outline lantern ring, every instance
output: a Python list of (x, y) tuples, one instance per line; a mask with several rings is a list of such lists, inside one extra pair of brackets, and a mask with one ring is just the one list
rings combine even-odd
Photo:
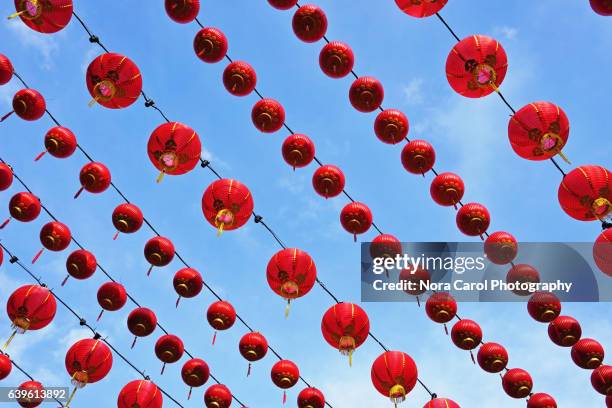
[(574, 344), (576, 339), (575, 336), (571, 335), (567, 335), (563, 337), (561, 341), (565, 346), (569, 346)]
[(46, 246), (52, 246), (55, 244), (56, 240), (52, 235), (48, 235), (44, 237), (44, 239)]
[(19, 206), (15, 206), (12, 208), (13, 210), (16, 214), (21, 215), (23, 212), (22, 208)]
[(102, 303), (109, 308), (112, 307), (113, 307), (113, 301), (109, 298), (104, 298), (103, 300), (102, 298)]
[(163, 168), (163, 171), (174, 171), (179, 165), (179, 159), (175, 151), (165, 151), (160, 154), (158, 161)]
[(100, 100), (104, 102), (108, 102), (113, 99), (117, 91), (115, 83), (110, 80), (106, 79), (99, 82), (94, 86), (95, 100), (98, 101)]
[(339, 341), (339, 349), (343, 354), (347, 354), (353, 351), (356, 347), (356, 343), (354, 338), (350, 336), (342, 336)]
[(124, 230), (125, 230), (129, 228), (129, 226), (128, 222), (124, 219), (120, 219), (115, 222)]
[(21, 334), (25, 333), (29, 328), (31, 324), (31, 322), (29, 318), (25, 317), (17, 317), (12, 323), (12, 324), (17, 332)]
[(88, 371), (83, 370), (79, 371), (76, 371), (73, 375), (70, 383), (78, 388), (82, 388), (87, 384), (89, 380), (89, 376), (87, 372)]
[(216, 325), (223, 326), (225, 325), (225, 321), (221, 318), (220, 317), (216, 317), (213, 321)]
[(15, 109), (16, 112), (21, 114), (25, 114), (27, 111), (28, 106), (26, 102), (22, 99), (20, 98), (16, 100), (22, 105), (17, 105), (22, 107), (22, 110)]
[(203, 54), (207, 54), (213, 51), (215, 46), (215, 45), (211, 39), (207, 38), (206, 38), (201, 41), (205, 44), (204, 45), (202, 48)]
[(488, 64), (482, 63), (476, 66), (472, 71), (473, 78), (476, 83), (481, 87), (492, 86), (496, 88), (495, 83), (497, 78), (497, 74), (494, 68)]
[(238, 73), (234, 73), (231, 77), (232, 81), (232, 92), (236, 92), (237, 88), (241, 87), (245, 85), (245, 79), (242, 74)]
[(405, 400), (406, 394), (405, 388), (401, 385), (397, 384), (390, 388), (389, 394), (390, 398), (395, 402), (400, 402)]
[(208, 403), (211, 407), (215, 408), (219, 408), (222, 406), (216, 401), (211, 401)]
[(592, 205), (592, 209), (595, 216), (601, 219), (607, 216), (612, 210), (612, 203), (607, 199), (603, 197), (598, 197), (600, 198), (595, 199)]
[(258, 357), (258, 353), (254, 350), (247, 350), (245, 353), (245, 355), (253, 358), (257, 358)]
[(586, 362), (586, 366), (590, 369), (594, 369), (600, 366), (602, 362), (600, 358), (596, 357), (591, 357), (587, 363)]
[(26, 0), (21, 2), (20, 7), (18, 7), (22, 9), (18, 14), (26, 19), (33, 20), (37, 19), (41, 16), (43, 11), (43, 7), (39, 4), (39, 0)]
[(263, 112), (258, 115), (258, 119), (262, 122), (262, 128), (265, 129), (266, 122), (267, 123), (273, 122), (272, 121), (273, 119), (270, 113), (266, 112)]
[(290, 386), (293, 382), (291, 378), (287, 377), (283, 376), (285, 377), (280, 378), (279, 381), (280, 385), (283, 386)]
[(467, 337), (462, 340), (462, 344), (464, 347), (468, 347), (470, 348), (474, 346), (476, 342), (472, 337)]
[(48, 147), (47, 146), (47, 150), (51, 152), (56, 151), (59, 147), (59, 143), (55, 138), (52, 137), (46, 140), (52, 146)]

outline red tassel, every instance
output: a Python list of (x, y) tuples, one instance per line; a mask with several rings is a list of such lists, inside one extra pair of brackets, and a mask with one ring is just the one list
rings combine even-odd
[(10, 217), (8, 218), (0, 225), (0, 229), (1, 229), (5, 228), (8, 223), (9, 223), (11, 219)]
[(42, 254), (44, 250), (44, 248), (43, 248), (38, 251), (38, 252), (34, 257), (31, 262), (33, 264), (37, 261)]
[(162, 367), (160, 375), (163, 375), (165, 370), (166, 363), (164, 363)]
[(473, 352), (474, 351), (470, 350), (470, 353), (473, 364), (477, 364), (476, 363)]
[(104, 312), (104, 308), (99, 314), (96, 321), (99, 321), (101, 318)]
[(74, 196), (73, 198), (76, 199), (78, 198), (84, 189), (84, 187), (81, 187)]
[(151, 265), (147, 272), (147, 277), (149, 277), (151, 273), (154, 266), (152, 265)]
[(61, 284), (62, 288), (66, 283), (70, 276), (71, 275), (67, 275), (62, 282)]
[(248, 364), (247, 377), (249, 377), (251, 373), (251, 368), (252, 364), (250, 363)]
[(357, 242), (357, 235), (355, 232), (354, 237), (354, 242)]
[(421, 307), (420, 300), (419, 296), (416, 296), (416, 299), (418, 307)]
[(179, 303), (181, 299), (181, 297), (180, 295), (176, 301), (175, 307), (178, 308)]
[(217, 333), (215, 330), (212, 342), (213, 347), (214, 346), (216, 341)]
[(117, 231), (114, 236), (113, 239), (114, 240), (116, 240), (117, 239), (119, 235), (119, 231)]
[(0, 122), (2, 122), (12, 115), (15, 112), (13, 111), (12, 111), (8, 113), (1, 118), (0, 117)]
[(133, 349), (135, 345), (137, 340), (137, 336), (135, 336), (131, 346), (131, 349)]
[(192, 393), (192, 388), (191, 386), (188, 393), (188, 398), (186, 399), (190, 400)]
[(446, 324), (444, 324), (444, 327), (446, 335), (448, 335), (449, 334), (448, 329)]
[(287, 399), (286, 391), (284, 391), (283, 396), (283, 404), (285, 404)]
[(42, 152), (35, 157), (34, 161), (36, 162), (40, 160), (47, 152), (46, 150)]

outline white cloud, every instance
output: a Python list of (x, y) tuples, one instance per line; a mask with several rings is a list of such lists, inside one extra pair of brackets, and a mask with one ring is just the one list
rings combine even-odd
[(58, 52), (59, 47), (54, 37), (39, 33), (36, 32), (27, 27), (20, 19), (14, 19), (9, 22), (7, 26), (9, 29), (19, 41), (22, 46), (35, 49), (39, 52), (42, 58), (41, 67), (46, 70), (52, 69), (54, 65), (53, 60), (54, 55)]
[(510, 40), (514, 40), (518, 34), (518, 29), (513, 27), (503, 26), (501, 27), (496, 27), (493, 32), (497, 35), (502, 35), (505, 39)]
[(403, 91), (405, 98), (407, 104), (412, 105), (418, 105), (424, 103), (424, 97), (422, 87), (424, 82), (422, 78), (414, 78), (407, 85), (403, 87)]

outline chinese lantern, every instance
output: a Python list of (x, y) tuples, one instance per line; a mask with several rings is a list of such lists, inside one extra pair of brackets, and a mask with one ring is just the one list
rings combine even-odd
[(446, 4), (448, 0), (395, 0), (398, 7), (405, 13), (413, 17), (422, 18), (431, 16), (439, 12)]
[(355, 243), (357, 240), (357, 235), (367, 232), (373, 223), (372, 214), (369, 208), (365, 204), (358, 202), (351, 202), (342, 209), (340, 216), (340, 221), (344, 229), (349, 233), (353, 234)]
[(612, 396), (612, 366), (606, 365), (601, 365), (592, 372), (591, 378), (591, 382), (594, 389), (598, 392), (606, 396)]
[(285, 121), (285, 111), (282, 105), (277, 100), (267, 98), (260, 100), (253, 106), (251, 116), (253, 123), (258, 130), (265, 133), (273, 133), (281, 129)]
[(435, 398), (431, 400), (422, 408), (460, 408), (460, 406), (455, 402), (447, 398)]
[(605, 353), (603, 348), (600, 343), (593, 339), (583, 338), (574, 345), (571, 350), (571, 357), (575, 364), (584, 369), (594, 369), (600, 366), (603, 361)]
[(0, 163), (0, 191), (4, 191), (8, 189), (12, 184), (13, 180), (13, 174), (12, 170), (10, 166), (4, 163)]
[(247, 372), (247, 376), (249, 376), (251, 371), (251, 363), (263, 359), (267, 353), (268, 349), (268, 344), (266, 338), (261, 333), (255, 332), (251, 332), (244, 335), (239, 342), (239, 352), (249, 363)]
[(161, 372), (163, 374), (166, 364), (174, 363), (180, 360), (184, 353), (184, 346), (182, 340), (174, 335), (168, 334), (160, 337), (157, 341), (154, 348), (157, 358), (163, 362), (163, 366)]
[(410, 267), (401, 270), (399, 276), (399, 282), (406, 286), (403, 291), (410, 295), (415, 296), (419, 307), (420, 307), (420, 300), (419, 296), (426, 292), (427, 286), (431, 279), (429, 272), (425, 268), (419, 267), (415, 270), (413, 266), (408, 266)]
[(12, 64), (9, 58), (2, 54), (0, 54), (0, 86), (8, 83), (11, 79), (14, 73), (14, 69)]
[(390, 398), (394, 404), (398, 404), (404, 401), (408, 393), (410, 393), (416, 384), (418, 376), (418, 372), (417, 367), (413, 360), (408, 354), (398, 351), (387, 351), (381, 355), (374, 361), (371, 371), (371, 379), (376, 389), (383, 395)]
[(374, 124), (375, 133), (379, 140), (388, 144), (395, 144), (399, 143), (407, 137), (409, 129), (409, 123), (408, 119), (404, 113), (395, 109), (386, 109), (378, 114)]
[(333, 41), (326, 44), (322, 49), (319, 56), (319, 64), (323, 72), (330, 77), (335, 78), (341, 78), (346, 76), (352, 71), (354, 64), (354, 54), (351, 48), (347, 44), (337, 41)]
[(38, 91), (31, 89), (21, 89), (14, 96), (12, 103), (13, 110), (0, 118), (1, 123), (14, 113), (18, 115), (22, 119), (28, 121), (34, 121), (40, 119), (46, 111), (46, 103), (44, 98)]
[(133, 61), (122, 55), (115, 53), (106, 53), (99, 56), (90, 63), (86, 73), (86, 81), (87, 87), (93, 99), (88, 106), (92, 106), (96, 103), (110, 109), (118, 109), (125, 108), (133, 104), (140, 96), (142, 89), (142, 77), (139, 69)]
[(612, 396), (607, 396), (606, 399), (606, 407), (608, 408), (612, 408)]
[(365, 77), (361, 77), (355, 80), (352, 84), (349, 91), (349, 98), (353, 107), (360, 112), (364, 112), (365, 113), (374, 111), (380, 107), (384, 98), (384, 90), (382, 84), (376, 78), (366, 76)]
[(225, 69), (223, 75), (223, 83), (228, 92), (235, 96), (245, 96), (251, 93), (255, 89), (257, 80), (256, 72), (251, 65), (243, 61), (233, 61)]
[(79, 197), (83, 190), (85, 190), (91, 193), (102, 193), (111, 185), (111, 175), (109, 170), (104, 164), (96, 162), (91, 162), (84, 165), (80, 172), (79, 179), (80, 179), (81, 187), (74, 196), (75, 199)]
[(287, 306), (285, 310), (285, 316), (288, 316), (290, 304), (292, 300), (306, 295), (312, 288), (316, 280), (316, 276), (317, 272), (315, 263), (308, 253), (296, 248), (286, 248), (276, 253), (270, 260), (267, 266), (267, 280), (270, 287), (275, 293), (287, 300)]
[(548, 334), (551, 340), (557, 345), (563, 347), (571, 347), (577, 343), (580, 339), (582, 334), (581, 326), (577, 320), (569, 316), (559, 316), (549, 324), (548, 330)]
[(66, 263), (66, 267), (68, 274), (62, 283), (63, 287), (70, 276), (71, 276), (79, 280), (83, 280), (89, 278), (94, 274), (97, 267), (97, 261), (93, 253), (83, 249), (77, 249), (68, 256)]
[(563, 210), (569, 215), (577, 220), (586, 221), (590, 221), (598, 219), (603, 220), (612, 212), (612, 177), (607, 169), (600, 166), (589, 165), (578, 167), (565, 175), (559, 187), (558, 194), (558, 199)]
[(395, 258), (397, 255), (401, 255), (403, 250), (401, 242), (395, 236), (388, 234), (380, 234), (373, 239), (369, 247), (369, 251), (372, 259), (379, 258)]
[(32, 264), (34, 264), (42, 254), (45, 248), (51, 251), (57, 252), (62, 251), (68, 247), (72, 239), (70, 230), (64, 223), (53, 221), (46, 224), (41, 228), (40, 234), (40, 240), (44, 248), (39, 250), (32, 260)]
[[(540, 283), (540, 277), (539, 273), (536, 269), (531, 266), (527, 264), (514, 264), (510, 269), (507, 274), (506, 278), (506, 282), (510, 284), (517, 284), (515, 285), (525, 284)], [(529, 296), (532, 292), (529, 291), (529, 289), (524, 289), (519, 287), (512, 290), (516, 295), (521, 296)]]
[(521, 398), (525, 398), (530, 395), (533, 385), (532, 379), (528, 372), (522, 369), (515, 368), (507, 371), (502, 378), (502, 385), (504, 390), (510, 397), (518, 399)]
[(607, 275), (612, 277), (612, 228), (608, 228), (599, 235), (594, 244), (593, 249), (593, 257), (597, 266), (601, 271)]
[(477, 360), (480, 367), (485, 371), (491, 373), (498, 373), (504, 370), (508, 363), (509, 358), (507, 350), (502, 346), (496, 343), (488, 342), (481, 346), (477, 354)]
[(9, 19), (19, 16), (26, 26), (37, 32), (48, 34), (54, 33), (63, 29), (71, 20), (73, 9), (73, 0), (15, 0), (15, 4), (16, 12), (9, 17)]
[(71, 377), (71, 382), (75, 387), (64, 406), (67, 408), (72, 400), (77, 390), (84, 387), (88, 384), (96, 383), (104, 378), (110, 371), (112, 367), (113, 359), (111, 351), (105, 343), (97, 339), (82, 339), (73, 344), (67, 352), (65, 359), (65, 366), (68, 373)]
[(146, 273), (148, 277), (154, 267), (162, 267), (168, 265), (173, 260), (175, 253), (175, 249), (173, 244), (169, 239), (160, 236), (156, 236), (147, 241), (144, 248), (144, 255), (146, 259), (151, 265)]
[(451, 338), (454, 344), (459, 348), (465, 350), (469, 350), (471, 355), (472, 360), (475, 364), (475, 360), (472, 351), (478, 347), (482, 340), (482, 330), (476, 322), (468, 319), (463, 319), (455, 323), (451, 330)]
[(215, 330), (212, 343), (214, 346), (218, 330), (229, 330), (235, 323), (237, 315), (235, 309), (229, 302), (223, 301), (216, 301), (210, 305), (207, 311), (207, 319), (209, 323)]
[(43, 328), (50, 324), (54, 317), (56, 312), (56, 302), (54, 296), (47, 288), (36, 285), (27, 285), (19, 288), (12, 293), (7, 302), (7, 314), (12, 324), (13, 332), (9, 339), (2, 348), (2, 351), (6, 349), (14, 337), (18, 333), (23, 334), (28, 330), (38, 330)]
[(286, 10), (290, 9), (296, 5), (298, 1), (299, 0), (268, 0), (268, 3), (273, 7), (280, 10)]
[(187, 361), (183, 366), (181, 372), (181, 376), (186, 385), (190, 387), (188, 398), (189, 400), (192, 392), (192, 388), (197, 387), (203, 386), (208, 380), (210, 375), (209, 365), (202, 359), (195, 358)]
[(307, 166), (314, 159), (315, 153), (315, 148), (314, 144), (306, 135), (300, 134), (292, 134), (285, 139), (282, 146), (282, 154), (285, 161), (295, 169)]
[(460, 208), (457, 212), (456, 221), (459, 230), (466, 235), (471, 236), (480, 236), (482, 240), (484, 235), (490, 224), (490, 215), (486, 207), (478, 203), (468, 203)]
[(203, 287), (203, 282), (201, 274), (196, 270), (192, 268), (181, 268), (175, 275), (173, 279), (173, 287), (179, 296), (176, 302), (176, 307), (178, 307), (181, 297), (192, 298), (198, 295), (201, 291)]
[(510, 143), (516, 154), (523, 158), (536, 161), (549, 159), (558, 154), (563, 159), (569, 163), (561, 151), (567, 142), (570, 129), (569, 121), (564, 111), (557, 105), (547, 102), (535, 102), (525, 106), (515, 113), (509, 121), (508, 132)]
[(3, 353), (0, 353), (0, 380), (3, 380), (9, 376), (12, 370), (12, 363), (9, 356)]
[(473, 35), (462, 40), (454, 46), (448, 56), (446, 64), (446, 74), (448, 82), (456, 92), (466, 97), (475, 98), (483, 97), (497, 90), (503, 81), (507, 72), (508, 62), (506, 54), (500, 43), (490, 37), (482, 35)]
[(230, 408), (232, 400), (232, 396), (231, 392), (227, 386), (220, 384), (214, 384), (207, 389), (204, 396), (204, 401), (207, 408)]
[(441, 173), (434, 178), (431, 184), (430, 193), (434, 201), (438, 204), (444, 206), (453, 206), (457, 209), (457, 204), (460, 203), (465, 191), (465, 186), (463, 180), (457, 175), (453, 173), (447, 172), (445, 173)]
[(333, 347), (337, 349), (344, 355), (348, 355), (349, 359), (349, 365), (352, 365), (352, 357), (354, 350), (361, 346), (368, 338), (370, 326), (369, 319), (365, 311), (357, 305), (352, 303), (339, 303), (327, 310), (322, 319), (321, 328), (325, 340)]
[(99, 304), (102, 308), (102, 310), (98, 316), (97, 320), (101, 319), (104, 310), (111, 311), (116, 311), (122, 308), (127, 303), (127, 294), (124, 286), (116, 282), (108, 282), (101, 285), (97, 293), (97, 299)]
[(33, 160), (38, 161), (44, 154), (48, 153), (57, 158), (67, 158), (73, 154), (77, 147), (77, 141), (73, 132), (67, 128), (59, 126), (50, 129), (46, 134), (44, 139), (45, 151), (42, 152)]
[(337, 166), (331, 165), (323, 165), (314, 172), (312, 180), (313, 187), (318, 194), (326, 198), (335, 197), (341, 194), (345, 185), (345, 177), (342, 171)]
[(129, 234), (138, 231), (142, 226), (144, 219), (142, 211), (136, 205), (129, 203), (125, 203), (117, 206), (114, 210), (112, 216), (112, 222), (117, 231), (113, 239), (117, 238), (120, 232)]
[(127, 325), (130, 332), (135, 336), (131, 348), (135, 346), (138, 337), (146, 337), (153, 333), (157, 324), (157, 318), (154, 312), (148, 308), (138, 307), (129, 314), (127, 321)]
[(147, 147), (149, 159), (160, 173), (157, 179), (158, 184), (162, 179), (165, 174), (174, 175), (181, 175), (193, 170), (200, 160), (202, 150), (199, 136), (191, 127), (177, 122), (168, 122), (157, 127), (152, 133), (149, 139)]
[(222, 31), (213, 27), (204, 27), (196, 35), (194, 39), (193, 45), (196, 56), (206, 63), (215, 63), (221, 61), (226, 56), (228, 48), (228, 40)]
[(427, 301), (425, 306), (425, 310), (429, 318), (436, 323), (444, 324), (445, 331), (447, 331), (446, 323), (450, 322), (456, 315), (457, 311), (457, 304), (454, 298), (448, 292), (436, 292), (431, 295)]
[(308, 43), (313, 43), (318, 41), (324, 37), (326, 33), (328, 24), (326, 15), (320, 7), (308, 3), (307, 5), (301, 6), (295, 13), (293, 17), (292, 24), (293, 30), (296, 36), (301, 40)]
[(432, 145), (426, 141), (422, 140), (414, 140), (405, 145), (401, 153), (401, 160), (404, 167), (410, 173), (423, 175), (434, 167), (435, 159), (435, 151)]
[(249, 190), (245, 185), (234, 179), (221, 179), (210, 184), (205, 191), (202, 198), (202, 207), (204, 215), (207, 221), (218, 230), (218, 236), (225, 230), (234, 230), (241, 227), (248, 221), (252, 214), (254, 205), (253, 199)]
[(324, 394), (319, 390), (315, 388), (310, 387), (304, 389), (299, 393), (297, 401), (298, 408), (325, 408), (325, 401)]
[(296, 364), (289, 360), (281, 360), (274, 364), (271, 370), (271, 377), (274, 384), (285, 391), (283, 395), (283, 403), (287, 402), (286, 401), (286, 390), (294, 386), (298, 381), (300, 377), (299, 370)]
[(612, 16), (612, 3), (608, 0), (590, 0), (590, 4), (592, 8), (596, 13), (601, 15), (604, 16)]
[(551, 322), (559, 316), (562, 307), (560, 302), (556, 295), (551, 292), (536, 292), (531, 297), (527, 305), (528, 312), (533, 319), (539, 322), (546, 323)]
[(166, 12), (171, 19), (176, 22), (182, 24), (190, 23), (196, 19), (200, 9), (200, 0), (165, 0), (165, 8)]
[(495, 264), (501, 265), (510, 263), (514, 260), (518, 252), (518, 244), (515, 237), (510, 233), (503, 231), (497, 231), (487, 237), (484, 244), (484, 252), (488, 260)]
[(155, 384), (147, 380), (134, 380), (125, 385), (120, 392), (118, 397), (117, 406), (119, 408), (132, 408), (136, 407), (157, 408), (163, 408), (163, 397), (161, 392)]
[(537, 393), (531, 395), (527, 403), (527, 408), (557, 408), (557, 404), (553, 397), (547, 394), (543, 393)]
[(10, 221), (13, 218), (21, 222), (31, 222), (37, 218), (41, 211), (41, 204), (39, 198), (28, 192), (18, 192), (9, 200), (9, 211), (10, 217), (5, 220), (0, 226), (0, 229), (4, 228)]
[(43, 385), (39, 382), (35, 381), (26, 381), (19, 386), (18, 389), (22, 395), (22, 397), (17, 399), (17, 403), (22, 407), (27, 408), (34, 408), (39, 406), (43, 401), (43, 397), (44, 389)]

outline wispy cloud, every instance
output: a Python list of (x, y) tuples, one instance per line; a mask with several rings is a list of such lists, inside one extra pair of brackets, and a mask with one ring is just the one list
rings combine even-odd
[(517, 37), (518, 33), (518, 29), (513, 27), (506, 26), (502, 26), (500, 27), (496, 27), (494, 30), (495, 35), (500, 35), (504, 37), (505, 39), (509, 40), (513, 40)]
[(20, 44), (24, 47), (35, 49), (39, 53), (42, 58), (40, 66), (46, 70), (51, 70), (54, 66), (53, 58), (59, 49), (58, 43), (54, 37), (49, 36), (35, 32), (22, 23), (20, 19), (10, 20), (7, 26), (12, 34), (16, 37)]
[(403, 92), (405, 100), (408, 105), (419, 105), (424, 103), (423, 85), (424, 81), (422, 78), (413, 78), (408, 84), (403, 87)]

